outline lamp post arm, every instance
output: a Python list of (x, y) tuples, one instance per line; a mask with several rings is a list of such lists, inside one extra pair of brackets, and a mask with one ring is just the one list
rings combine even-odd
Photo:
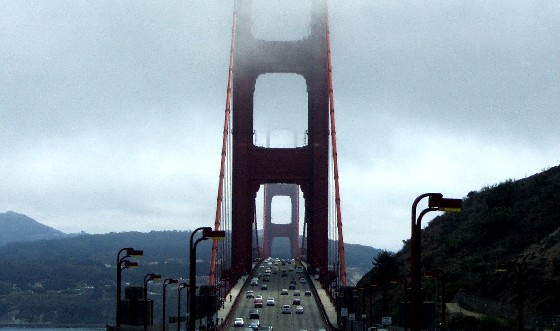
[(415, 224), (416, 222), (416, 212), (417, 206), (420, 201), (426, 197), (432, 196), (441, 195), (440, 193), (425, 193), (420, 195), (414, 200), (414, 201), (412, 205), (412, 214), (411, 212), (412, 218), (412, 223)]

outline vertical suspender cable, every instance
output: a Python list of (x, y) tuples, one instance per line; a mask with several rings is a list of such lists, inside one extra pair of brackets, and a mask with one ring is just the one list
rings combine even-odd
[[(224, 181), (224, 171), (228, 144), (230, 113), (230, 104), (232, 85), (235, 38), (236, 18), (236, 9), (234, 3), (234, 10), (231, 36), (231, 42), (229, 64), (229, 68), (227, 88), (224, 122), (223, 137), (221, 161), (219, 179), (219, 183), (217, 201), (215, 220), (214, 228), (216, 231), (220, 229), (221, 211), (223, 197)], [(215, 282), (214, 281), (216, 268), (217, 252), (218, 245), (217, 244), (217, 240), (213, 240), (212, 253), (209, 280), (209, 285), (213, 286)]]
[[(264, 206), (262, 214), (263, 224), (263, 229), (262, 246), (263, 258), (268, 257), (270, 256), (271, 252), (266, 250), (265, 249), (265, 242), (267, 242), (272, 239), (269, 239), (267, 233), (267, 224), (266, 220), (268, 216), (266, 205), (266, 202), (268, 198), (268, 184), (264, 183), (266, 184), (263, 184), (263, 206)], [(267, 144), (267, 149), (269, 146), (269, 144)]]
[(260, 251), (258, 235), (258, 226), (256, 209), (255, 207), (253, 221), (254, 222), (255, 240), (255, 247), (252, 249), (256, 250), (256, 254), (253, 254), (253, 258), (260, 258)]
[(326, 14), (326, 34), (327, 56), (329, 91), (330, 117), (331, 127), (331, 134), (333, 154), (335, 190), (337, 214), (338, 240), (338, 249), (340, 261), (340, 267), (341, 285), (346, 287), (346, 273), (345, 258), (343, 237), (340, 202), (339, 181), (338, 172), (337, 149), (336, 140), (335, 117), (334, 98), (333, 94), (332, 75), (331, 55), (330, 48), (330, 40), (328, 18), (328, 8)]

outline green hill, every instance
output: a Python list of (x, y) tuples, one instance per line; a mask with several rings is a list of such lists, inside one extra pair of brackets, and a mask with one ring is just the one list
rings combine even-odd
[(0, 213), (0, 246), (11, 242), (24, 241), (31, 241), (49, 239), (60, 238), (66, 235), (62, 232), (42, 224), (25, 215), (10, 211), (4, 213)]
[[(100, 234), (94, 235), (85, 234), (57, 239), (17, 242), (11, 242), (0, 247), (0, 323), (5, 325), (18, 323), (72, 325), (101, 325), (114, 320), (116, 265), (116, 254), (122, 247), (132, 247), (145, 251), (142, 258), (131, 258), (139, 262), (139, 268), (122, 271), (123, 287), (127, 284), (142, 286), (145, 274), (150, 273), (160, 274), (164, 278), (188, 279), (188, 242), (192, 231), (155, 231), (148, 233), (133, 232)], [(375, 248), (346, 244), (347, 264), (354, 274), (364, 275), (377, 252)], [(211, 247), (211, 241), (203, 241), (197, 247), (197, 276), (208, 276)], [(289, 251), (286, 246), (278, 251)], [(153, 290), (157, 292), (158, 286), (154, 285)], [(363, 259), (368, 261), (364, 267)]]
[[(433, 219), (422, 231), (422, 270), (427, 271), (435, 269), (443, 270), (446, 281), (446, 302), (458, 302), (462, 298), (470, 298), (471, 304), (463, 301), (463, 308), (498, 318), (506, 318), (490, 311), (489, 307), (503, 305), (514, 309), (517, 295), (515, 273), (496, 273), (496, 264), (514, 261), (520, 266), (527, 323), (537, 316), (556, 315), (560, 313), (560, 165), (532, 176), (519, 180), (510, 180), (469, 193), (463, 202), (463, 210), (459, 213), (444, 214)], [(406, 241), (402, 250), (393, 255), (399, 267), (399, 274), (406, 277), (410, 276), (410, 241)], [(425, 299), (430, 300), (436, 298), (436, 282), (424, 278)], [(388, 289), (392, 294), (394, 307), (396, 299), (403, 297), (394, 287)], [(360, 285), (369, 284), (373, 271), (360, 280)], [(515, 313), (508, 317), (514, 318)]]

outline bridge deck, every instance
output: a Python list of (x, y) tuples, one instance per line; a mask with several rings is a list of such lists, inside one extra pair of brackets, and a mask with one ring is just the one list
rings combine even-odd
[[(336, 325), (336, 310), (325, 290), (321, 288), (319, 282), (310, 278), (305, 268), (301, 273), (291, 269), (296, 267), (292, 264), (280, 265), (277, 274), (271, 274), (268, 281), (264, 281), (264, 276), (266, 269), (273, 266), (268, 266), (266, 261), (256, 265), (251, 274), (241, 278), (231, 291), (232, 301), (228, 295), (223, 307), (219, 313), (219, 317), (224, 316), (225, 330), (245, 330), (234, 326), (234, 320), (238, 317), (243, 318), (246, 328), (253, 319), (249, 318), (252, 311), (259, 310), (259, 325), (271, 325), (276, 331), (289, 330), (331, 330), (330, 325)], [(263, 295), (263, 306), (255, 308), (255, 299), (246, 295), (246, 291), (254, 291), (254, 295)], [(304, 314), (295, 314), (294, 299), (300, 299)], [(291, 314), (282, 313), (282, 305), (290, 305)], [(251, 285), (251, 279), (258, 275), (262, 275), (258, 279), (258, 285)], [(268, 306), (266, 301), (270, 298), (274, 299), (274, 306)], [(292, 280), (296, 280), (295, 290), (289, 288)], [(324, 321), (322, 310), (330, 321)], [(288, 294), (282, 294), (282, 289), (288, 289)], [(287, 270), (286, 275), (282, 277), (282, 269)], [(294, 296), (294, 291), (299, 291), (300, 296)], [(306, 290), (310, 292), (311, 296), (305, 294)], [(265, 290), (260, 286), (267, 285)], [(321, 302), (322, 308), (316, 303)], [(316, 301), (315, 292), (318, 296)]]

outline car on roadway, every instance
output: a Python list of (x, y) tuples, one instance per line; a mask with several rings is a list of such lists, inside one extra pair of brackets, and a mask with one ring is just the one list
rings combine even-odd
[(234, 323), (234, 327), (243, 327), (245, 323), (244, 322), (243, 318), (239, 317), (237, 317), (236, 319), (235, 317)]
[(268, 288), (267, 284), (262, 284), (261, 286), (261, 290), (267, 290)]
[(254, 291), (250, 290), (248, 291), (246, 291), (246, 298), (254, 298)]
[(283, 305), (281, 309), (281, 313), (284, 314), (291, 314), (292, 312), (290, 305)]
[(293, 298), (292, 305), (300, 305), (301, 303), (301, 299), (297, 298), (295, 298), (294, 300)]
[(310, 290), (307, 290), (304, 292), (304, 296), (312, 296), (312, 294)]
[(259, 326), (259, 320), (253, 320), (249, 323), (249, 327), (253, 330), (257, 330)]
[(290, 284), (289, 287), (289, 289), (294, 289), (295, 290), (296, 289), (296, 285), (294, 284)]
[(294, 290), (293, 295), (294, 296), (301, 296), (301, 291), (299, 290)]
[(260, 298), (255, 298), (254, 301), (254, 308), (262, 308), (263, 306), (263, 302), (262, 298), (258, 299)]
[(260, 311), (258, 310), (252, 310), (249, 314), (249, 319), (254, 320), (259, 320), (260, 318)]
[(302, 314), (304, 313), (304, 309), (303, 306), (299, 305), (295, 308), (295, 313), (298, 314)]
[(287, 295), (289, 294), (288, 289), (282, 289), (280, 293), (280, 295)]
[(268, 298), (266, 301), (266, 305), (269, 306), (274, 306), (275, 304), (275, 299), (273, 298)]
[(306, 279), (303, 277), (302, 277), (299, 279), (300, 283), (306, 283)]

